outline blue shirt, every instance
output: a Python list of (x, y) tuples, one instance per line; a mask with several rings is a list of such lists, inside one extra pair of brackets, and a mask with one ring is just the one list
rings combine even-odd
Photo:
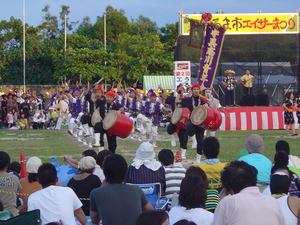
[(270, 177), (272, 165), (271, 161), (266, 157), (263, 155), (259, 153), (251, 153), (251, 154), (241, 157), (237, 160), (242, 161), (243, 161), (255, 167), (258, 171), (257, 180), (260, 181), (269, 181), (270, 179)]

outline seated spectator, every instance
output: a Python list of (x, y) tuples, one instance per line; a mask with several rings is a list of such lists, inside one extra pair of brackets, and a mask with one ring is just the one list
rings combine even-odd
[[(26, 163), (26, 171), (28, 172), (28, 176), (24, 177), (20, 181), (22, 188), (19, 192), (19, 197), (23, 200), (23, 204), (17, 209), (23, 212), (27, 212), (28, 210), (27, 201), (28, 203), (28, 197), (33, 193), (37, 191), (42, 189), (42, 187), (38, 181), (38, 174), (37, 174), (39, 166), (43, 164), (40, 158), (34, 156), (29, 158)], [(56, 182), (55, 186), (61, 186), (60, 182)]]
[(4, 210), (4, 208), (2, 202), (0, 202), (0, 221), (7, 220), (13, 217), (14, 217), (14, 216), (11, 211), (7, 210), (8, 209)]
[(206, 188), (207, 197), (205, 203), (204, 209), (213, 213), (214, 213), (215, 209), (217, 206), (220, 200), (220, 196), (218, 191), (215, 189), (213, 189), (209, 188), (208, 181), (207, 177), (205, 173), (200, 167), (196, 166), (192, 166), (188, 168), (186, 172), (186, 176), (195, 176), (199, 177), (204, 181), (204, 185)]
[(135, 225), (169, 225), (168, 220), (169, 218), (168, 213), (164, 212), (166, 211), (158, 210), (160, 211), (154, 210), (150, 210), (141, 213), (136, 221)]
[(36, 113), (33, 118), (33, 129), (43, 129), (45, 121), (43, 113)]
[[(67, 155), (65, 155), (63, 159), (63, 161), (64, 161), (74, 168), (77, 169), (78, 169), (78, 167), (79, 161), (70, 157)], [(82, 154), (82, 157), (89, 156), (93, 157), (96, 161), (97, 157), (97, 153), (93, 150), (91, 149), (87, 149), (89, 150), (85, 150)], [(101, 170), (99, 165), (96, 164), (95, 169), (94, 168), (93, 174), (98, 176), (100, 180), (101, 173)]]
[(3, 208), (6, 209), (10, 211), (16, 216), (19, 214), (17, 208), (17, 203), (16, 205), (17, 199), (17, 195), (18, 191), (22, 188), (20, 184), (19, 178), (17, 176), (7, 173), (7, 170), (9, 166), (10, 162), (10, 156), (5, 152), (0, 150), (0, 200), (3, 204)]
[(20, 179), (21, 179), (20, 175), (19, 175), (21, 171), (21, 164), (18, 162), (14, 161), (12, 162), (11, 162), (9, 167), (7, 171), (9, 173), (15, 175)]
[(25, 115), (26, 114), (22, 113), (21, 112), (20, 117), (17, 121), (17, 127), (22, 130), (28, 129), (28, 121), (25, 117)]
[(256, 187), (257, 179), (257, 172), (256, 168), (243, 161), (233, 161), (226, 166), (221, 174), (221, 179), (223, 186), (222, 194), (221, 197), (224, 196), (217, 207), (214, 214), (214, 219), (212, 223), (214, 225), (242, 224), (245, 225), (263, 225), (267, 224), (278, 225), (284, 225), (285, 223), (283, 215), (279, 205), (274, 198), (261, 194), (258, 187)]
[(126, 179), (126, 183), (140, 184), (155, 183), (160, 183), (161, 185), (162, 195), (164, 195), (166, 189), (165, 172), (164, 168), (162, 166), (155, 158), (155, 154), (153, 145), (148, 142), (143, 142), (139, 147), (136, 152), (136, 156), (131, 165), (129, 166), (127, 175)]
[[(297, 173), (298, 176), (300, 176), (300, 170), (299, 172), (300, 166), (300, 161), (299, 157), (291, 155), (290, 152), (290, 148), (289, 143), (283, 140), (278, 140), (275, 146), (276, 151), (282, 150), (286, 152), (288, 154), (289, 158), (288, 168), (289, 166), (292, 171), (293, 169), (293, 172)], [(296, 168), (293, 168), (294, 167)]]
[(203, 153), (206, 159), (201, 163), (193, 164), (193, 166), (197, 166), (201, 168), (206, 174), (209, 188), (214, 189), (218, 189), (216, 190), (221, 191), (222, 186), (220, 178), (221, 174), (221, 172), (224, 168), (226, 165), (226, 163), (221, 163), (219, 159), (218, 160), (218, 156), (220, 152), (220, 145), (218, 139), (214, 137), (208, 137), (203, 140)]
[[(288, 169), (290, 168), (287, 167), (288, 161), (288, 155), (283, 151), (277, 151), (274, 158), (274, 163), (275, 163), (271, 170), (271, 178), (273, 174), (278, 172), (282, 172), (288, 175), (290, 179), (290, 188), (289, 186), (290, 195), (293, 196), (299, 197), (300, 193), (299, 194), (300, 186), (300, 181), (297, 175)], [(271, 196), (270, 185), (267, 185), (262, 192), (264, 195), (268, 195)]]
[(58, 180), (57, 176), (57, 172), (54, 166), (49, 163), (45, 163), (39, 167), (38, 172), (38, 180), (41, 185), (43, 189), (31, 194), (28, 199), (28, 211), (36, 209), (40, 209), (42, 224), (46, 224), (52, 222), (61, 222), (62, 224), (77, 225), (74, 217), (74, 214), (81, 224), (86, 224), (87, 222), (84, 212), (81, 208), (82, 204), (74, 192), (71, 188), (67, 187), (54, 186)]
[(206, 225), (210, 225), (213, 219), (213, 213), (210, 212), (203, 209), (207, 197), (206, 192), (206, 187), (203, 179), (199, 177), (193, 176), (186, 176), (181, 183), (179, 197), (179, 205), (172, 208), (169, 213), (170, 220), (170, 224), (174, 225), (173, 224), (180, 220), (185, 219), (195, 222), (197, 224)]
[(101, 186), (101, 182), (98, 176), (92, 174), (95, 168), (96, 164), (96, 162), (94, 158), (90, 156), (87, 156), (82, 158), (79, 162), (78, 167), (79, 174), (74, 176), (70, 181), (69, 181), (67, 186), (73, 189), (79, 199), (85, 199), (80, 201), (83, 203), (82, 209), (87, 217), (88, 215), (89, 217), (89, 203), (90, 203), (88, 199), (92, 190)]
[(28, 172), (28, 176), (21, 179), (20, 182), (22, 186), (22, 188), (19, 192), (19, 196), (23, 201), (23, 205), (21, 205), (18, 209), (23, 212), (27, 212), (27, 204), (29, 195), (37, 191), (42, 189), (42, 186), (39, 184), (37, 176), (38, 169), (41, 164), (42, 166), (42, 162), (40, 158), (36, 157), (31, 157), (27, 160), (26, 165), (26, 171)]
[(127, 172), (127, 164), (125, 159), (121, 155), (115, 154), (107, 156), (104, 162), (103, 167), (104, 174), (106, 178), (106, 185), (93, 190), (90, 195), (90, 211), (91, 223), (88, 223), (89, 225), (98, 224), (101, 219), (103, 225), (113, 224), (114, 225), (133, 225), (142, 211), (153, 210), (152, 204), (150, 204), (142, 190), (138, 187), (124, 184), (125, 177)]
[(169, 199), (172, 199), (174, 193), (175, 193), (179, 194), (180, 186), (182, 180), (185, 176), (185, 169), (182, 167), (175, 166), (173, 165), (174, 161), (174, 156), (173, 152), (169, 149), (162, 149), (158, 154), (158, 158), (165, 170), (166, 189), (165, 194)]
[(282, 172), (275, 172), (271, 177), (270, 187), (271, 189), (272, 197), (276, 198), (279, 204), (284, 215), (284, 220), (285, 218), (286, 225), (297, 225), (299, 224), (300, 210), (300, 200), (298, 197), (292, 196), (288, 196), (289, 189), (290, 185), (290, 179), (287, 174), (286, 174)]
[(239, 158), (238, 161), (243, 161), (255, 167), (258, 171), (257, 180), (265, 182), (265, 181), (269, 181), (270, 177), (270, 173), (272, 165), (271, 161), (266, 157), (262, 154), (262, 153), (264, 149), (264, 143), (262, 137), (256, 134), (251, 134), (247, 139), (244, 145), (245, 148), (249, 153), (250, 154)]
[(99, 177), (102, 184), (105, 179), (105, 177), (103, 171), (103, 163), (106, 157), (112, 154), (111, 151), (107, 150), (102, 150), (104, 151), (100, 151), (97, 156), (96, 161), (97, 164), (100, 168), (99, 173)]
[(197, 224), (191, 221), (185, 220), (181, 220), (173, 224), (176, 225), (197, 225)]

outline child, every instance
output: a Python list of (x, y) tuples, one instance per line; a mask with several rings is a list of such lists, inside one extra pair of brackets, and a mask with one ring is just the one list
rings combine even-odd
[(12, 127), (14, 122), (13, 119), (13, 115), (12, 110), (10, 110), (7, 115), (7, 118), (8, 128), (11, 128)]
[(21, 112), (20, 117), (17, 121), (17, 123), (18, 127), (22, 130), (24, 130), (28, 128), (28, 121), (25, 117), (25, 115), (26, 114), (22, 113)]

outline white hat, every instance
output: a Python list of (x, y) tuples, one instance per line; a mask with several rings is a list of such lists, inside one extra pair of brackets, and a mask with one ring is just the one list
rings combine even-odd
[(81, 161), (80, 159), (78, 166), (78, 169), (85, 171), (86, 170), (90, 170), (95, 168), (96, 164), (96, 162), (94, 158), (90, 156), (86, 156), (82, 158), (81, 157)]
[(155, 154), (153, 145), (148, 142), (143, 142), (139, 147), (136, 152), (136, 157), (137, 159), (146, 160), (150, 160), (155, 158)]
[(32, 157), (27, 160), (26, 167), (26, 171), (29, 173), (37, 173), (38, 171), (39, 166), (43, 164), (42, 163), (41, 159), (35, 156), (33, 157)]

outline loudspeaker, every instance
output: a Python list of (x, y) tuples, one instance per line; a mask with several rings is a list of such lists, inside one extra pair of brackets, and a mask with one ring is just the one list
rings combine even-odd
[(269, 106), (269, 96), (266, 94), (258, 94), (256, 97), (256, 105), (259, 106)]
[(256, 99), (255, 95), (251, 94), (245, 96), (244, 95), (240, 101), (240, 105), (243, 106), (255, 106)]

